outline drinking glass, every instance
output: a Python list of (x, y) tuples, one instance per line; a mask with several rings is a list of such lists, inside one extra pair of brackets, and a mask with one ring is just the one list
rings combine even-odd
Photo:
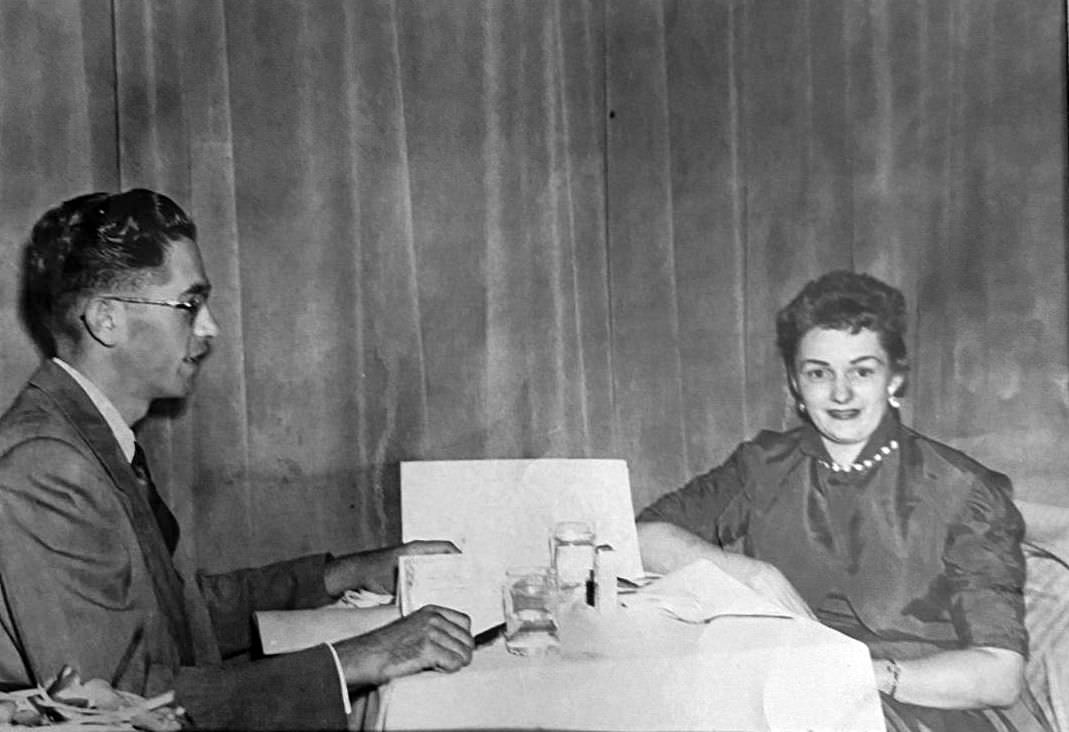
[(506, 622), (505, 637), (506, 648), (511, 653), (523, 656), (534, 656), (544, 654), (559, 647), (559, 633), (556, 615), (557, 605), (557, 583), (554, 571), (548, 567), (516, 567), (507, 570), (503, 593), (504, 613)]
[(561, 592), (570, 593), (581, 587), (585, 588), (587, 582), (594, 568), (595, 550), (595, 534), (593, 528), (585, 521), (566, 521), (557, 523), (554, 529), (552, 544), (552, 563), (557, 575)]

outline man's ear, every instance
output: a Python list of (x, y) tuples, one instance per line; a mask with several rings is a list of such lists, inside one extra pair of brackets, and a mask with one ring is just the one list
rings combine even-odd
[(118, 302), (111, 300), (92, 296), (87, 302), (82, 318), (88, 332), (93, 339), (105, 347), (112, 347), (120, 341), (125, 324), (125, 312)]

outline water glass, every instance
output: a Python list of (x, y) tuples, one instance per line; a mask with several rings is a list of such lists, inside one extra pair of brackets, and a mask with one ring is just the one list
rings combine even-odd
[(593, 571), (596, 547), (594, 530), (588, 523), (581, 521), (567, 521), (555, 524), (552, 542), (552, 551), (553, 567), (556, 571), (561, 591), (568, 593), (585, 586)]
[(557, 583), (554, 571), (547, 567), (518, 567), (507, 570), (503, 593), (504, 613), (506, 622), (505, 639), (506, 648), (511, 653), (523, 656), (534, 656), (544, 654), (559, 647), (559, 633), (556, 615), (557, 605)]

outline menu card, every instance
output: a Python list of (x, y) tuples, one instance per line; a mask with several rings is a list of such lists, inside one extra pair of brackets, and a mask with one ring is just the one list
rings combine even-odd
[(397, 606), (391, 604), (367, 608), (337, 607), (298, 610), (258, 611), (254, 613), (263, 652), (267, 655), (293, 652), (318, 645), (326, 642), (331, 643), (367, 633), (400, 618)]
[(762, 596), (706, 559), (699, 559), (658, 579), (630, 594), (620, 596), (620, 603), (630, 608), (657, 608), (685, 622), (703, 623), (717, 617), (728, 616), (759, 616), (791, 618), (797, 616), (776, 602)]
[(550, 564), (550, 540), (555, 523), (566, 521), (585, 521), (594, 528), (597, 543), (613, 546), (619, 576), (633, 580), (643, 577), (626, 461), (618, 460), (584, 459), (535, 459), (531, 460), (482, 460), (410, 461), (401, 463), (402, 540), (431, 539), (450, 539), (473, 564), (478, 579), (492, 578), (495, 591), (499, 588), (508, 566), (545, 566)]

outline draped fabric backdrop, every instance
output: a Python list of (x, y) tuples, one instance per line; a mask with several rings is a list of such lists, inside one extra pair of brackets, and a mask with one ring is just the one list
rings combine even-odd
[(757, 429), (789, 426), (794, 419), (774, 345), (773, 313), (809, 279), (833, 267), (868, 271), (902, 288), (910, 302), (912, 374), (904, 417), (931, 436), (964, 446), (1014, 477), (1025, 495), (1069, 506), (1063, 441), (1069, 409), (1065, 211), (1065, 8), (1061, 0), (752, 0), (351, 0), (0, 0), (0, 404), (6, 406), (38, 360), (18, 313), (19, 258), (30, 225), (49, 205), (82, 192), (148, 186), (169, 193), (194, 215), (214, 292), (211, 306), (223, 330), (194, 397), (182, 410), (156, 413), (141, 430), (158, 478), (185, 527), (184, 557), (209, 569), (223, 569), (317, 550), (347, 551), (398, 539), (397, 463), (407, 459), (568, 456), (627, 458), (636, 509), (717, 461)]

